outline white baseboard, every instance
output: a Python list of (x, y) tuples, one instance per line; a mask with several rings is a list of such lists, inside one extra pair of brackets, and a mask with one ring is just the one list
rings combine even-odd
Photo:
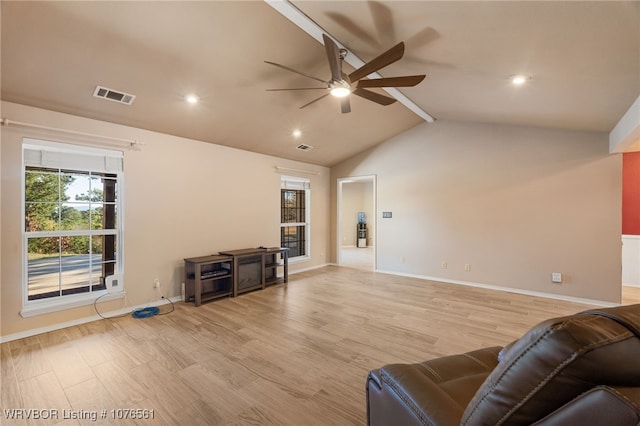
[(540, 292), (512, 288), (457, 280), (446, 279), (439, 277), (428, 276), (412, 274), (400, 273), (393, 271), (377, 270), (375, 271), (378, 272), (393, 275), (402, 276), (420, 279), (447, 283), (487, 289), (507, 292), (532, 296), (565, 301), (592, 305), (610, 307), (620, 306), (620, 303), (616, 303), (590, 299)]
[(332, 265), (329, 263), (324, 263), (319, 265), (313, 266), (306, 268), (301, 269), (297, 269), (294, 271), (289, 270), (288, 274), (291, 275), (297, 274), (298, 273), (305, 272), (321, 268)]
[[(33, 329), (28, 330), (4, 336), (0, 336), (0, 343), (3, 343), (28, 337), (73, 326), (104, 319), (97, 314), (92, 316), (81, 318), (74, 320)], [(160, 300), (132, 307), (128, 307), (112, 311), (101, 313), (104, 317), (120, 316), (134, 311), (135, 310), (147, 307), (165, 305), (166, 301), (162, 299)], [(181, 295), (168, 298), (167, 299), (175, 303), (182, 300)]]

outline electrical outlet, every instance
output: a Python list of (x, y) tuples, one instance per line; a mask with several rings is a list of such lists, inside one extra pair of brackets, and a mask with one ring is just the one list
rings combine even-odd
[(465, 264), (464, 268), (466, 272), (470, 272), (471, 269), (470, 264)]
[(555, 283), (562, 283), (562, 274), (558, 272), (553, 272), (551, 277), (551, 281)]
[(160, 288), (160, 282), (159, 278), (154, 278), (153, 287), (157, 289), (158, 288)]
[(447, 269), (448, 266), (446, 261), (442, 261), (441, 264), (441, 268), (443, 269)]

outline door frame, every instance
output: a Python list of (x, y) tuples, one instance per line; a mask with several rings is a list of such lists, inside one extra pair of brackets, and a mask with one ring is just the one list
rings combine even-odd
[(374, 218), (373, 223), (373, 244), (374, 248), (373, 259), (373, 270), (377, 270), (377, 192), (376, 188), (377, 186), (376, 175), (364, 175), (362, 176), (356, 176), (340, 178), (337, 179), (336, 216), (336, 264), (340, 266), (342, 259), (342, 222), (341, 218), (342, 214), (342, 192), (343, 184), (366, 182), (372, 182), (372, 206)]

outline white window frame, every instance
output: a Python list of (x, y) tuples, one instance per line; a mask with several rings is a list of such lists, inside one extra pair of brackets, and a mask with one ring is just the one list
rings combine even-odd
[[(61, 143), (27, 138), (23, 138), (22, 148), (21, 189), (21, 195), (22, 260), (23, 269), (22, 280), (22, 295), (23, 305), (20, 313), (22, 317), (27, 317), (93, 304), (98, 297), (103, 301), (111, 300), (124, 297), (124, 291), (117, 292), (107, 295), (107, 289), (84, 293), (72, 294), (32, 300), (28, 300), (28, 238), (35, 234), (25, 230), (26, 167), (31, 166), (66, 169), (88, 172), (106, 172), (116, 175), (116, 250), (117, 255), (115, 266), (121, 288), (124, 289), (124, 172), (123, 164), (124, 156), (122, 151)], [(31, 157), (34, 151), (41, 151), (40, 164), (34, 164), (34, 159), (25, 157), (28, 150)], [(68, 231), (76, 235), (101, 235), (100, 230), (86, 232), (82, 231)], [(48, 236), (44, 233), (40, 233), (39, 236)]]
[(310, 179), (301, 177), (281, 176), (281, 181), (280, 190), (284, 189), (303, 190), (305, 191), (305, 222), (287, 223), (280, 223), (280, 228), (296, 226), (305, 226), (305, 254), (300, 256), (289, 257), (289, 261), (294, 263), (309, 260), (311, 256), (311, 198)]

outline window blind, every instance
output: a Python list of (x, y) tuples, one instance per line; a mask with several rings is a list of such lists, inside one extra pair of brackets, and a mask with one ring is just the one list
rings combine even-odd
[(25, 166), (81, 170), (88, 170), (114, 173), (123, 171), (123, 153), (120, 151), (92, 148), (34, 140), (25, 139), (23, 147)]
[(300, 190), (306, 190), (310, 189), (310, 180), (302, 178), (298, 178), (282, 177), (281, 180), (281, 189)]

